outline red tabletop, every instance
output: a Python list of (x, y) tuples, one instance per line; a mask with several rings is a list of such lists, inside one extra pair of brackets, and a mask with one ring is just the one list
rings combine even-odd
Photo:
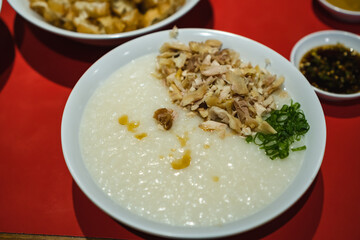
[[(81, 191), (74, 182), (66, 166), (61, 149), (60, 129), (62, 113), (67, 99), (74, 85), (87, 68), (113, 47), (87, 46), (46, 32), (35, 27), (16, 14), (8, 3), (4, 0), (0, 16), (0, 225), (0, 233), (15, 233), (123, 239), (148, 239), (153, 237), (124, 226), (111, 218), (94, 205)], [(256, 229), (228, 239), (360, 239), (360, 206), (359, 202), (360, 178), (359, 136), (360, 132), (360, 100), (343, 103), (321, 102), (325, 115), (327, 127), (327, 141), (325, 154), (320, 172), (309, 190), (294, 206), (274, 220)], [(316, 0), (258, 0), (202, 0), (191, 12), (175, 24), (179, 27), (196, 27), (209, 28), (231, 32), (250, 38), (268, 46), (289, 59), (291, 48), (303, 36), (316, 31), (330, 29), (338, 29), (360, 34), (360, 24), (343, 23), (331, 17), (318, 5)]]

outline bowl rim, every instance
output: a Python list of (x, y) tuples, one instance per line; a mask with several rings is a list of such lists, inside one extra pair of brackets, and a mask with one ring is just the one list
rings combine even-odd
[(347, 14), (347, 15), (356, 16), (360, 16), (360, 11), (354, 11), (341, 8), (334, 5), (325, 0), (317, 0), (321, 3), (327, 7), (338, 13)]
[[(172, 226), (151, 221), (138, 216), (127, 217), (125, 222), (124, 217), (119, 218), (110, 206), (102, 204), (101, 201), (108, 201), (107, 203), (112, 204), (111, 201), (104, 197), (104, 193), (99, 196), (94, 194), (86, 185), (84, 178), (79, 176), (82, 174), (80, 170), (76, 168), (74, 161), (69, 154), (74, 147), (71, 143), (78, 132), (68, 131), (76, 125), (73, 121), (72, 112), (79, 114), (79, 106), (73, 103), (75, 98), (81, 98), (75, 95), (79, 90), (79, 86), (84, 87), (85, 79), (99, 72), (99, 68), (102, 60), (119, 53), (117, 52), (126, 52), (137, 44), (146, 42), (149, 39), (165, 42), (169, 35), (170, 29), (158, 32), (148, 34), (127, 42), (115, 48), (106, 54), (93, 64), (84, 74), (75, 86), (70, 94), (65, 106), (62, 118), (61, 129), (61, 140), (64, 157), (68, 168), (73, 178), (79, 187), (92, 202), (109, 215), (115, 219), (133, 228), (153, 235), (177, 238), (215, 238), (229, 236), (251, 230), (268, 222), (280, 215), (293, 205), (307, 190), (313, 182), (319, 171), (324, 157), (326, 141), (326, 124), (324, 114), (322, 108), (318, 99), (314, 91), (307, 91), (309, 98), (302, 100), (307, 102), (311, 101), (311, 107), (317, 113), (310, 117), (317, 125), (311, 127), (318, 132), (312, 135), (320, 146), (315, 148), (313, 154), (309, 153), (308, 157), (317, 161), (304, 161), (297, 175), (293, 181), (281, 195), (268, 206), (247, 218), (234, 221), (222, 226), (200, 227), (195, 228)], [(222, 39), (232, 39), (244, 41), (244, 43), (256, 44), (258, 48), (272, 54), (274, 58), (289, 66), (290, 72), (300, 78), (304, 88), (310, 90), (310, 85), (299, 71), (285, 58), (278, 53), (262, 44), (248, 38), (235, 34), (217, 30), (193, 28), (179, 29), (179, 35), (186, 34), (193, 36), (200, 36), (205, 39), (215, 36)], [(300, 84), (296, 81), (291, 81), (295, 84)], [(305, 177), (300, 173), (306, 173)], [(143, 49), (149, 46), (142, 46)], [(71, 142), (67, 142), (70, 138)], [(96, 191), (103, 191), (99, 189)]]
[[(297, 41), (293, 47), (290, 54), (290, 61), (297, 69), (298, 67), (296, 63), (295, 57), (302, 45), (310, 41), (315, 38), (324, 38), (328, 37), (332, 35), (335, 36), (335, 35), (344, 37), (350, 37), (356, 39), (360, 42), (360, 36), (356, 34), (349, 32), (341, 30), (323, 30), (319, 31), (313, 32), (304, 36)], [(347, 94), (328, 92), (324, 90), (318, 88), (314, 86), (312, 86), (314, 90), (322, 96), (329, 100), (348, 100), (360, 97), (360, 92), (355, 93)], [(312, 48), (325, 44), (313, 44), (312, 46), (307, 49), (307, 51)], [(348, 46), (346, 47), (350, 47), (352, 46)]]
[[(97, 34), (81, 33), (73, 31), (63, 29), (55, 26), (45, 21), (39, 14), (34, 11), (32, 15), (22, 11), (22, 8), (16, 3), (24, 1), (29, 2), (26, 0), (7, 0), (8, 2), (15, 11), (29, 22), (38, 27), (42, 29), (58, 35), (64, 36), (70, 38), (85, 40), (109, 40), (129, 38), (134, 37), (155, 31), (175, 21), (183, 16), (196, 6), (200, 0), (186, 0), (185, 4), (178, 9), (175, 13), (161, 21), (147, 27), (127, 32), (118, 33), (110, 34)], [(34, 13), (40, 17), (38, 18), (33, 16)], [(30, 7), (29, 10), (33, 11)]]

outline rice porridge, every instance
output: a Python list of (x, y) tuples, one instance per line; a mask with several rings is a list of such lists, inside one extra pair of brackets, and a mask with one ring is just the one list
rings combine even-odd
[[(303, 151), (291, 153), (287, 159), (270, 160), (255, 144), (249, 144), (239, 135), (229, 134), (222, 139), (217, 133), (204, 131), (198, 127), (203, 120), (197, 116), (191, 116), (181, 107), (172, 103), (167, 90), (161, 81), (152, 75), (156, 67), (155, 53), (135, 60), (118, 70), (97, 89), (85, 109), (80, 128), (80, 142), (83, 159), (92, 176), (102, 190), (115, 202), (137, 214), (157, 222), (181, 226), (204, 226), (219, 225), (243, 218), (258, 211), (276, 199), (289, 185), (299, 170), (304, 155)], [(171, 129), (167, 131), (159, 127), (153, 116), (155, 111), (160, 108), (168, 108), (173, 110), (176, 115)], [(171, 164), (175, 160), (186, 158), (191, 159), (190, 165), (183, 169), (174, 169)], [(119, 124), (119, 118), (128, 118), (127, 124)]]

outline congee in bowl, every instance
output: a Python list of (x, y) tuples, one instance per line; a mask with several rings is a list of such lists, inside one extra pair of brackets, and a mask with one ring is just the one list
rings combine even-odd
[[(62, 140), (65, 158), (70, 171), (80, 187), (94, 203), (116, 219), (138, 229), (157, 235), (186, 238), (202, 238), (226, 236), (251, 229), (273, 218), (285, 210), (299, 198), (312, 182), (321, 164), (325, 143), (325, 126), (323, 114), (318, 101), (307, 82), (292, 65), (276, 53), (262, 45), (242, 37), (213, 30), (183, 29), (175, 39), (173, 32), (166, 31), (149, 35), (132, 41), (111, 51), (92, 66), (79, 81), (70, 96), (65, 108), (62, 125)], [(296, 84), (300, 86), (307, 98), (297, 92)]]

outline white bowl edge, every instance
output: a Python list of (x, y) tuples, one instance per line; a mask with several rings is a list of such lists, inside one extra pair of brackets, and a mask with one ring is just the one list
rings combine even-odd
[[(70, 95), (64, 110), (61, 128), (62, 143), (65, 161), (75, 181), (86, 195), (98, 206), (111, 216), (120, 221), (142, 231), (157, 235), (178, 238), (211, 238), (228, 236), (253, 229), (273, 219), (285, 211), (299, 199), (309, 187), (315, 178), (320, 168), (325, 150), (326, 138), (326, 125), (323, 111), (316, 95), (307, 81), (297, 69), (283, 57), (267, 47), (244, 37), (214, 30), (198, 29), (179, 29), (179, 41), (203, 41), (208, 38), (217, 38), (223, 41), (225, 46), (237, 50), (243, 45), (256, 46), (256, 50), (245, 48), (239, 51), (241, 56), (245, 56), (253, 63), (254, 55), (259, 56), (264, 60), (268, 54), (271, 62), (271, 71), (278, 72), (287, 71), (285, 87), (289, 89), (295, 100), (299, 100), (311, 126), (307, 139), (310, 145), (307, 150), (304, 163), (297, 176), (286, 191), (274, 202), (261, 211), (249, 217), (218, 227), (193, 228), (168, 226), (140, 218), (119, 206), (106, 197), (104, 193), (96, 186), (82, 161), (81, 153), (78, 144), (78, 129), (84, 104), (90, 97), (100, 83), (94, 83), (101, 74), (105, 74), (101, 79), (101, 81), (113, 71), (127, 62), (144, 54), (157, 51), (162, 43), (169, 40), (169, 31), (158, 32), (141, 37), (126, 43), (116, 48), (101, 58), (87, 70), (77, 83)], [(116, 58), (120, 59), (117, 65), (103, 65), (102, 60)], [(305, 89), (305, 93), (297, 91), (299, 86)], [(131, 56), (127, 60), (118, 56)]]

